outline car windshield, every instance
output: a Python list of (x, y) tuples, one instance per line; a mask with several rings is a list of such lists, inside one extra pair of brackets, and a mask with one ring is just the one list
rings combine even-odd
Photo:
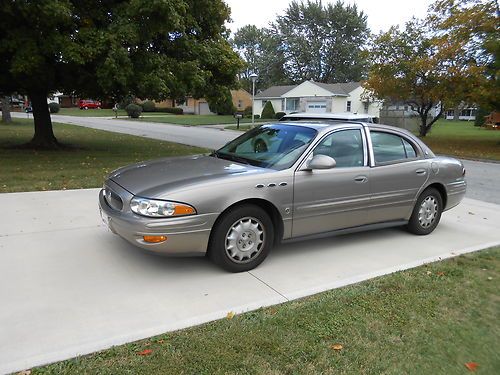
[(253, 129), (240, 136), (212, 154), (212, 156), (261, 167), (279, 170), (289, 168), (298, 158), (315, 137), (318, 132), (314, 129), (304, 126), (277, 124), (266, 124)]

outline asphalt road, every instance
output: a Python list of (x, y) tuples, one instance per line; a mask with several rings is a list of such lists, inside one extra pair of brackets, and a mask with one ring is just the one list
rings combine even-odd
[[(143, 121), (135, 122), (127, 120), (93, 117), (84, 117), (52, 115), (53, 121), (71, 124), (104, 130), (163, 140), (212, 149), (216, 149), (238, 136), (240, 132), (228, 130), (223, 130), (213, 127), (187, 126), (173, 125)], [(464, 160), (466, 168), (468, 185), (467, 197), (493, 203), (500, 204), (500, 163), (488, 163)], [(20, 113), (11, 113), (15, 117), (26, 118), (26, 114)]]
[[(83, 117), (59, 115), (51, 115), (53, 121), (103, 130), (139, 136), (189, 145), (211, 149), (217, 149), (241, 134), (241, 132), (221, 129), (214, 127), (192, 126), (186, 126), (143, 121), (137, 122), (126, 120), (103, 117)], [(12, 117), (27, 118), (26, 114), (22, 113), (12, 113)]]
[(444, 213), (439, 227), (430, 236), (416, 236), (396, 228), (289, 244), (274, 249), (264, 263), (255, 270), (238, 274), (227, 273), (211, 264), (206, 258), (164, 258), (144, 253), (108, 231), (102, 226), (97, 207), (97, 189), (0, 194), (0, 205), (7, 214), (0, 217), (0, 373), (7, 373), (92, 352), (131, 341), (225, 317), (231, 311), (238, 313), (298, 298), (433, 261), (500, 244), (500, 233), (497, 229), (500, 218), (500, 206), (468, 199), (456, 208)]

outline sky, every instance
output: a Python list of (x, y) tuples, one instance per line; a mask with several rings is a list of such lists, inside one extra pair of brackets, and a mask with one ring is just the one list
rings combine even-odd
[[(428, 0), (344, 0), (345, 4), (351, 4), (356, 3), (359, 10), (362, 10), (367, 16), (368, 26), (373, 33), (377, 33), (380, 31), (387, 31), (389, 27), (396, 24), (401, 26), (413, 16), (420, 18), (424, 16), (428, 7), (433, 1)], [(227, 25), (233, 33), (239, 28), (247, 24), (251, 24), (261, 27), (266, 27), (270, 21), (274, 21), (276, 14), (281, 14), (288, 6), (290, 0), (223, 0), (231, 7), (231, 17), (233, 22)], [(330, 3), (335, 3), (337, 0), (323, 0), (323, 4)]]

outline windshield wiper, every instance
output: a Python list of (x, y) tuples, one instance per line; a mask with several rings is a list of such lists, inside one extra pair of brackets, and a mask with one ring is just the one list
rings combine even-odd
[(212, 154), (216, 157), (219, 158), (233, 161), (249, 165), (250, 163), (248, 159), (232, 154), (223, 153), (216, 151)]

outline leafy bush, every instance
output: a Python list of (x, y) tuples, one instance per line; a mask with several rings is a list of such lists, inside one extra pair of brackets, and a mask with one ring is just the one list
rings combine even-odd
[(184, 109), (175, 107), (173, 108), (160, 108), (158, 107), (154, 110), (157, 112), (166, 113), (170, 113), (174, 114), (181, 115), (183, 114), (183, 110)]
[(251, 117), (252, 113), (252, 106), (247, 106), (244, 110), (243, 112), (245, 117)]
[(142, 107), (139, 105), (131, 103), (125, 107), (125, 109), (129, 117), (134, 118), (139, 118), (142, 112)]
[(267, 101), (262, 111), (261, 118), (266, 119), (274, 119), (275, 116), (275, 112), (272, 104), (271, 101)]
[(280, 119), (287, 114), (284, 112), (279, 111), (281, 112), (276, 112), (275, 117), (275, 118), (279, 120)]
[(134, 104), (135, 98), (132, 96), (128, 95), (128, 96), (123, 97), (121, 101), (118, 103), (118, 107), (121, 109), (126, 109), (126, 107), (130, 104)]
[(484, 109), (480, 107), (478, 108), (477, 108), (475, 117), (474, 126), (483, 126), (485, 122), (485, 117), (489, 115), (489, 112)]
[(156, 108), (156, 106), (154, 102), (150, 100), (145, 100), (141, 105), (143, 112), (154, 112)]
[(49, 109), (50, 113), (58, 113), (60, 109), (60, 104), (58, 103), (52, 102), (48, 104)]
[(260, 115), (256, 114), (254, 115), (254, 119), (259, 119), (262, 117)]
[(233, 103), (231, 94), (229, 88), (221, 94), (213, 97), (211, 96), (207, 96), (207, 100), (209, 104), (210, 111), (215, 113), (219, 115), (230, 115), (234, 113), (236, 109)]

